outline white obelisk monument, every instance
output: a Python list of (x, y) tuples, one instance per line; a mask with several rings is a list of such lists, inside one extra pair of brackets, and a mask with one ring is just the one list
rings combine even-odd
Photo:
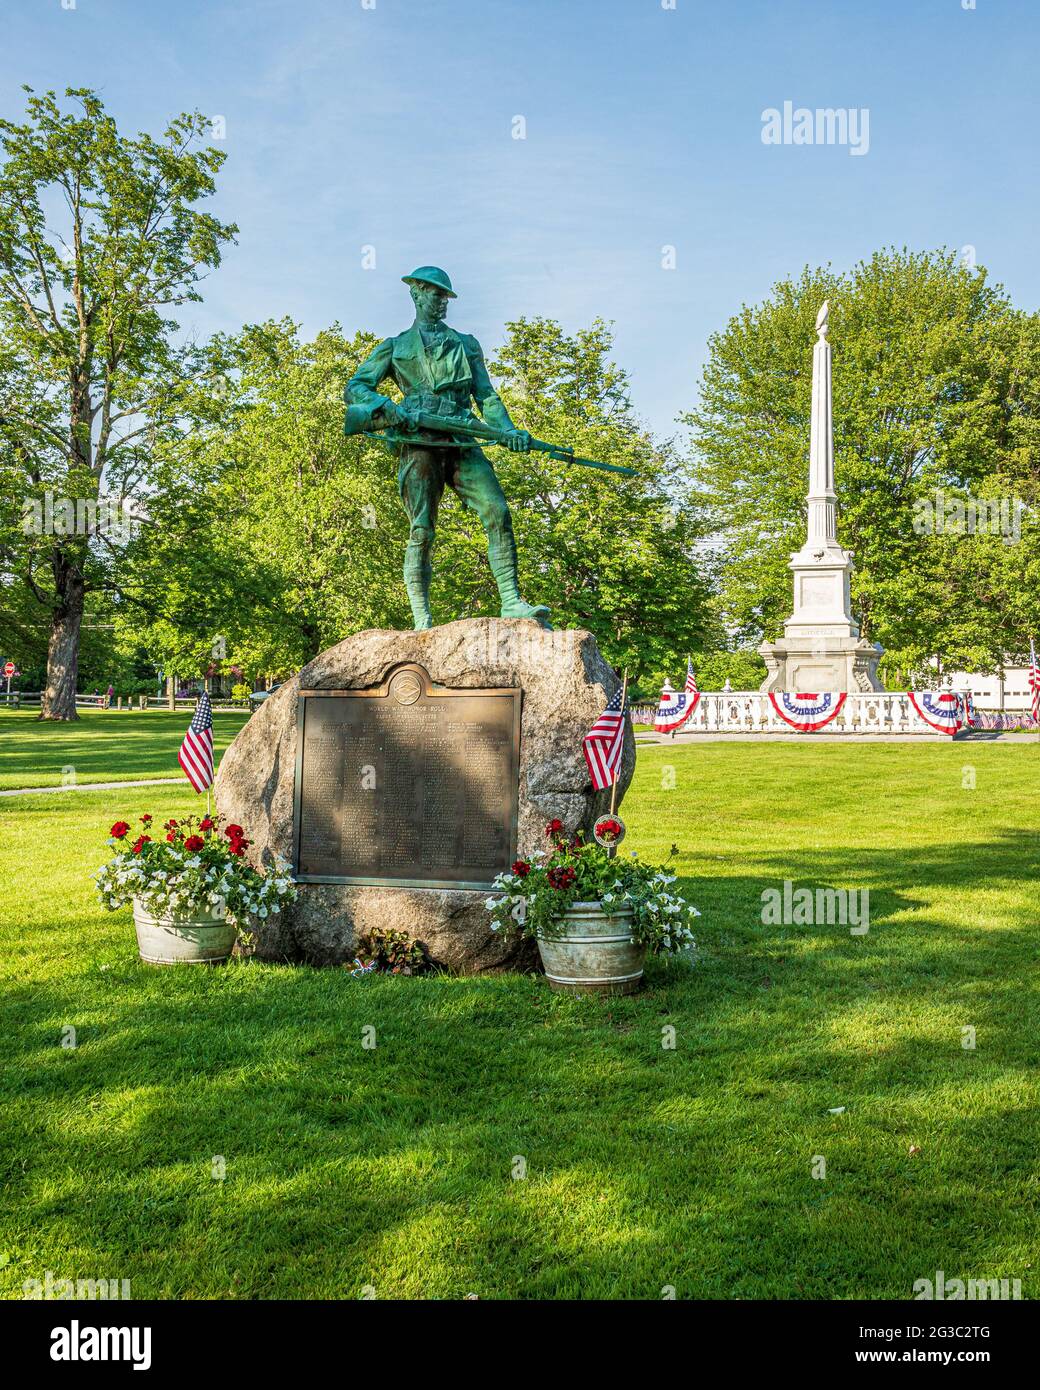
[(765, 642), (759, 648), (768, 672), (762, 691), (822, 692), (882, 690), (875, 668), (884, 649), (860, 637), (860, 630), (851, 617), (850, 584), (854, 556), (841, 547), (837, 539), (832, 420), (831, 348), (828, 339), (828, 305), (825, 300), (818, 314), (813, 360), (807, 540), (801, 549), (790, 557), (794, 580), (794, 614), (784, 623), (784, 637), (774, 643)]

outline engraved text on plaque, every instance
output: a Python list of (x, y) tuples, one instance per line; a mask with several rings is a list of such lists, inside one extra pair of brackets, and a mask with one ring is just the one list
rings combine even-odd
[(485, 888), (515, 859), (519, 766), (520, 691), (516, 689), (470, 690), (436, 687), (421, 666), (398, 667), (378, 689), (342, 691), (300, 691), (299, 704), (294, 824), (296, 873), (300, 881), (447, 887)]

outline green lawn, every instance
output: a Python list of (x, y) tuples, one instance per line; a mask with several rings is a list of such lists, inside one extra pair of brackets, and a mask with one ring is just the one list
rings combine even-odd
[[(41, 722), (33, 711), (0, 710), (0, 789), (62, 785), (71, 767), (76, 782), (119, 781), (156, 777), (183, 777), (177, 761), (178, 751), (193, 712), (186, 708), (175, 711), (125, 711), (81, 710), (79, 720), (71, 724)], [(224, 751), (248, 716), (244, 713), (214, 713), (214, 742), (217, 753)]]
[[(99, 915), (88, 882), (111, 820), (150, 810), (159, 818), (198, 804), (190, 791), (156, 787), (0, 801), (1, 960), (4, 977), (0, 1289), (14, 1297), (29, 1276), (128, 1278), (136, 1297), (359, 1297), (368, 1285), (378, 1297), (638, 1297), (806, 1298), (909, 1297), (916, 1278), (1018, 1278), (1034, 1298), (1040, 1258), (1036, 791), (1040, 750), (1028, 745), (806, 743), (641, 747), (635, 787), (624, 803), (630, 847), (659, 855), (678, 842), (685, 889), (702, 910), (698, 965), (654, 964), (643, 996), (615, 1001), (560, 999), (534, 977), (390, 979), (249, 963), (214, 969), (156, 970), (137, 963), (129, 914)], [(762, 925), (761, 892), (783, 882), (870, 890), (871, 929)], [(962, 1028), (977, 1029), (976, 1049), (962, 1048)], [(661, 1047), (664, 1026), (675, 1027), (675, 1050)], [(826, 1159), (826, 1179), (811, 1176), (815, 1156)], [(214, 1156), (226, 1163), (224, 1181), (212, 1178)], [(79, 1046), (59, 1046), (71, 1024)], [(361, 1047), (370, 1025), (378, 1046)]]

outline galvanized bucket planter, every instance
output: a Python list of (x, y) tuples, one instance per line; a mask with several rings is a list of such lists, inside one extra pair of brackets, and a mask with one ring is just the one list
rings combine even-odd
[(153, 915), (141, 900), (134, 899), (133, 911), (140, 956), (144, 962), (154, 964), (186, 964), (223, 962), (230, 957), (237, 935), (236, 927), (223, 916), (212, 913), (197, 911), (187, 914)]
[(576, 902), (566, 910), (559, 934), (550, 938), (538, 936), (538, 945), (548, 982), (553, 989), (579, 994), (623, 995), (636, 992), (642, 987), (645, 947), (634, 944), (631, 939), (632, 908), (617, 910), (608, 915), (599, 902)]

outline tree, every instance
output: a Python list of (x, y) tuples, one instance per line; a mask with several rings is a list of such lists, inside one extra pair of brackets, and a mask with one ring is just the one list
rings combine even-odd
[(50, 624), (47, 677), (40, 718), (74, 719), (81, 623), (87, 594), (98, 589), (118, 594), (123, 527), (106, 524), (149, 493), (149, 475), (158, 449), (178, 436), (181, 392), (198, 360), (192, 345), (176, 345), (169, 310), (200, 297), (196, 287), (205, 269), (219, 264), (222, 245), (238, 230), (193, 207), (214, 191), (214, 176), (225, 156), (215, 148), (195, 148), (205, 135), (206, 119), (196, 112), (174, 118), (159, 142), (147, 134), (123, 137), (93, 91), (67, 89), (73, 110), (62, 110), (53, 92), (39, 97), (29, 92), (25, 123), (0, 122), (4, 161), (0, 169), (0, 454), (24, 523), (18, 536), (5, 527), (2, 563), (45, 612)]
[[(588, 628), (617, 667), (628, 666), (631, 678), (678, 663), (685, 669), (686, 652), (700, 648), (710, 624), (706, 585), (696, 551), (704, 528), (691, 496), (688, 466), (671, 443), (657, 443), (634, 415), (627, 374), (611, 360), (612, 333), (603, 320), (568, 336), (554, 320), (523, 318), (508, 324), (508, 339), (489, 367), (515, 422), (540, 438), (572, 445), (579, 455), (636, 469), (631, 479), (558, 463), (539, 455), (493, 454), (514, 518), (524, 593), (549, 604), (555, 626)], [(494, 589), (479, 530), (460, 508), (441, 517), (452, 559), (448, 571), (454, 612), (496, 611)]]
[(766, 303), (742, 310), (710, 343), (698, 406), (686, 417), (694, 432), (696, 487), (722, 538), (721, 601), (726, 625), (745, 643), (776, 636), (792, 605), (788, 557), (804, 540), (814, 322), (822, 300), (830, 299), (839, 538), (854, 553), (853, 606), (865, 636), (886, 646), (888, 667), (919, 671), (937, 653), (945, 663), (993, 665), (1016, 638), (1006, 627), (1015, 605), (1008, 572), (1014, 561), (998, 536), (928, 530), (920, 521), (937, 494), (962, 499), (1002, 493), (1017, 480), (1034, 499), (1038, 472), (1037, 319), (1016, 312), (1001, 289), (989, 284), (985, 269), (962, 266), (954, 254), (885, 251), (843, 275), (822, 267), (777, 285)]
[(305, 343), (291, 320), (252, 325), (207, 344), (207, 365), (195, 388), (214, 402), (210, 418), (169, 461), (161, 491), (163, 503), (151, 510), (151, 526), (136, 537), (127, 561), (135, 592), (150, 597), (154, 617), (145, 630), (144, 640), (158, 663), (186, 674), (209, 665), (215, 639), (230, 661), (253, 674), (287, 675), (348, 634), (369, 627), (406, 625), (408, 608), (399, 572), (408, 528), (395, 487), (396, 464), (385, 448), (368, 439), (343, 437), (344, 383), (377, 342), (363, 333), (348, 342), (336, 325)]
[(231, 438), (219, 445), (230, 465), (222, 490), (235, 521), (232, 534), (251, 555), (253, 571), (265, 575), (270, 597), (263, 619), (236, 648), (250, 668), (289, 673), (348, 634), (371, 627), (409, 625), (400, 564), (408, 529), (396, 490), (396, 463), (385, 447), (365, 437), (346, 439), (343, 432), (344, 384), (377, 343), (364, 332), (347, 341), (337, 325), (302, 343), (295, 325), (284, 321), (245, 330), (235, 344), (239, 367), (238, 387), (245, 401)]
[[(335, 325), (310, 342), (301, 342), (296, 325), (287, 320), (253, 326), (209, 346), (227, 388), (222, 408), (176, 459), (183, 476), (163, 484), (164, 505), (133, 545), (134, 589), (156, 597), (162, 612), (145, 640), (157, 658), (198, 666), (216, 632), (224, 636), (229, 660), (250, 671), (289, 674), (335, 641), (364, 628), (411, 626), (400, 569), (409, 528), (396, 485), (397, 462), (383, 445), (364, 437), (343, 438), (342, 387), (377, 341), (366, 333), (347, 341)], [(571, 442), (579, 453), (638, 468), (633, 480), (492, 450), (514, 514), (523, 580), (530, 593), (551, 604), (555, 624), (590, 628), (614, 662), (638, 672), (681, 660), (703, 640), (706, 624), (705, 587), (693, 558), (698, 532), (683, 463), (670, 447), (656, 445), (633, 419), (626, 377), (608, 361), (610, 336), (602, 323), (571, 339), (550, 321), (518, 321), (493, 368), (515, 419), (541, 438)], [(499, 612), (481, 526), (448, 491), (440, 512), (432, 598), (440, 621)], [(205, 601), (196, 606), (188, 595), (204, 587)]]

